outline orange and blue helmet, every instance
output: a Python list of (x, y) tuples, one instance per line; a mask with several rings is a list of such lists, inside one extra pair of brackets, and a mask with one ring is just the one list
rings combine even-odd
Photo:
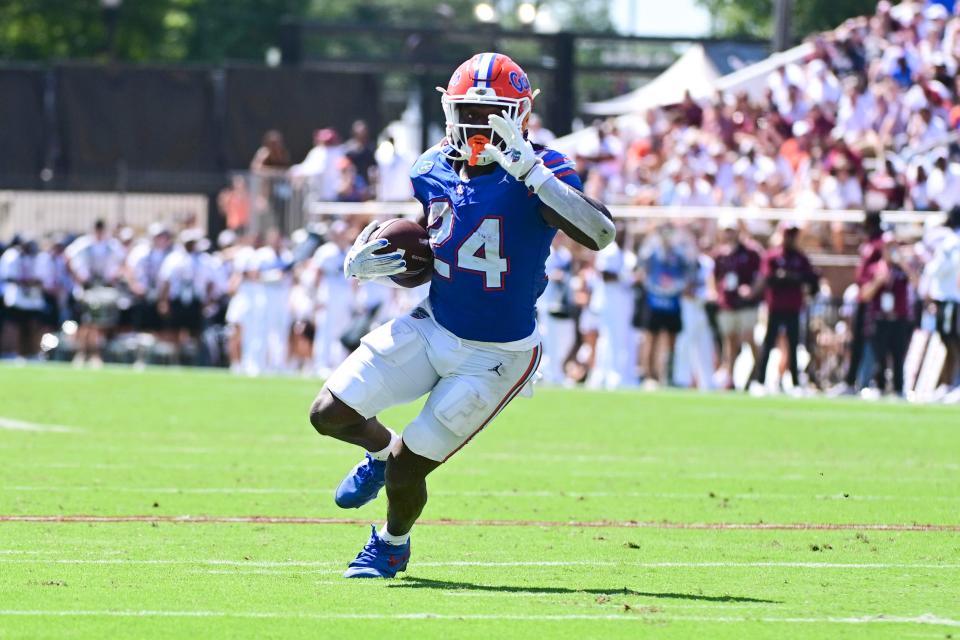
[(482, 148), (485, 143), (502, 146), (503, 141), (497, 139), (488, 126), (483, 124), (465, 124), (460, 121), (458, 107), (465, 104), (475, 104), (501, 106), (508, 116), (525, 131), (534, 100), (539, 92), (532, 90), (527, 75), (519, 65), (506, 55), (489, 52), (474, 55), (455, 70), (446, 88), (438, 87), (442, 94), (442, 104), (446, 121), (446, 150), (448, 157), (454, 160), (465, 160), (472, 164), (484, 165), (494, 161)]

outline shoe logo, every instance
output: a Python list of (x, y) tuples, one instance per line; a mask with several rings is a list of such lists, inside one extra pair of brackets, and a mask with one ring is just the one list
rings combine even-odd
[(410, 555), (409, 553), (406, 553), (401, 556), (392, 556), (388, 558), (387, 562), (390, 567), (394, 567), (408, 560)]
[(496, 373), (498, 376), (502, 376), (502, 372), (501, 370), (503, 366), (503, 362), (499, 363), (495, 366), (489, 369), (489, 371)]
[(430, 316), (425, 309), (421, 307), (418, 307), (412, 311), (410, 315), (415, 319), (425, 319)]

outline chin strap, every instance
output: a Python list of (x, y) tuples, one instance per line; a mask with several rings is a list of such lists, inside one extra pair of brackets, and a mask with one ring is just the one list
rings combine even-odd
[(580, 193), (559, 179), (541, 162), (537, 162), (520, 180), (536, 194), (542, 202), (581, 231), (596, 243), (598, 250), (612, 243), (615, 238), (615, 228), (613, 222), (601, 211), (595, 207)]

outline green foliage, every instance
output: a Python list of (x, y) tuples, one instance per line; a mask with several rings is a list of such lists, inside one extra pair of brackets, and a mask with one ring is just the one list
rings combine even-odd
[[(427, 0), (159, 0), (123, 0), (115, 14), (115, 33), (111, 50), (109, 20), (111, 14), (103, 9), (101, 0), (1, 0), (0, 5), (0, 59), (47, 60), (70, 58), (118, 59), (136, 61), (189, 61), (218, 62), (229, 59), (262, 61), (267, 47), (278, 46), (280, 21), (287, 16), (341, 23), (417, 26), (453, 25), (463, 28), (473, 24), (474, 0), (448, 0), (443, 3)], [(563, 27), (575, 29), (609, 29), (606, 1), (598, 0), (552, 0), (549, 4)], [(518, 27), (511, 2), (503, 2), (503, 27)]]
[(0, 58), (29, 59), (43, 59), (69, 57), (88, 57), (107, 51), (106, 31), (98, 0), (6, 0), (0, 4)]
[[(714, 30), (718, 36), (744, 36), (771, 37), (774, 0), (697, 0), (698, 4), (709, 10), (714, 19)], [(848, 18), (871, 13), (875, 8), (876, 0), (793, 0), (793, 18), (792, 31), (794, 38), (798, 40), (812, 33), (832, 29)]]

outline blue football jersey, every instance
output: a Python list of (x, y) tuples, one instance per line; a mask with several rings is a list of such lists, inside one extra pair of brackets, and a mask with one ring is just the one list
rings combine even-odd
[[(426, 211), (431, 245), (434, 253), (434, 267), (429, 296), (435, 319), (444, 327), (462, 339), (490, 342), (512, 342), (530, 337), (536, 329), (536, 302), (546, 286), (545, 264), (556, 230), (546, 224), (540, 213), (541, 201), (532, 191), (497, 165), (492, 172), (464, 181), (437, 146), (424, 153), (413, 166), (411, 174), (415, 195)], [(538, 155), (559, 179), (579, 190), (583, 187), (571, 161), (556, 151), (536, 146)]]
[(647, 280), (647, 302), (650, 308), (659, 311), (675, 313), (680, 313), (680, 299), (691, 277), (691, 265), (682, 254), (674, 250), (665, 250), (657, 248), (646, 257), (645, 264)]

